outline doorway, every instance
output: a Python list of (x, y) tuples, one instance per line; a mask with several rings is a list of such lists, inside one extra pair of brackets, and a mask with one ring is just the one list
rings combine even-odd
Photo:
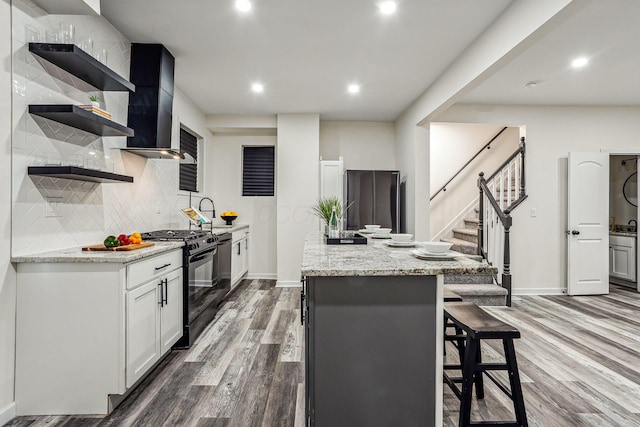
[(609, 253), (609, 282), (639, 290), (638, 285), (637, 274), (640, 258), (637, 247), (638, 201), (637, 175), (638, 169), (638, 155), (611, 154), (610, 159), (610, 183), (609, 198), (610, 220)]

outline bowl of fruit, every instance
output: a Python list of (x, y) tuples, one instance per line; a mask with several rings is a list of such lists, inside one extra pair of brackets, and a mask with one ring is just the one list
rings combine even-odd
[(237, 217), (238, 216), (237, 212), (233, 211), (224, 211), (220, 216), (226, 223), (226, 225), (231, 226), (233, 222)]

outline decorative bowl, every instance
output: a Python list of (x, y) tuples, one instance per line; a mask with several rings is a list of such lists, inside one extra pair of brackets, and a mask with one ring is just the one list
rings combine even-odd
[(365, 229), (371, 231), (375, 231), (379, 229), (380, 229), (380, 225), (365, 225)]
[(390, 236), (393, 242), (410, 242), (413, 236), (414, 235), (405, 233), (400, 233), (396, 234), (392, 233)]
[(432, 253), (444, 253), (450, 250), (452, 243), (437, 241), (429, 241), (427, 242), (421, 242), (420, 245), (426, 251)]
[(380, 235), (389, 235), (390, 232), (391, 234), (392, 229), (390, 228), (378, 228), (374, 230), (374, 233)]
[(226, 223), (226, 225), (232, 225), (233, 221), (237, 218), (237, 214), (236, 216), (220, 216)]

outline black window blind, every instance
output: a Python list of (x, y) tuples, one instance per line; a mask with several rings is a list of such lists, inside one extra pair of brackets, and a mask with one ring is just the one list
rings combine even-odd
[(245, 146), (243, 149), (243, 169), (242, 196), (274, 196), (275, 146)]
[[(179, 189), (184, 191), (197, 192), (197, 173), (198, 171), (197, 164), (179, 164)], [(192, 156), (197, 162), (198, 156), (198, 150), (197, 137), (182, 128), (180, 131), (180, 150), (182, 153), (186, 153)]]

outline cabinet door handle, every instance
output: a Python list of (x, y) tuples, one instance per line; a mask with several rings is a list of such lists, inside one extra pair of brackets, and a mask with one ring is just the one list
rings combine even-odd
[(241, 246), (239, 241), (238, 246), (237, 256), (238, 255), (242, 254), (241, 253)]
[(171, 263), (166, 263), (168, 264), (165, 264), (159, 267), (155, 267), (155, 270), (158, 271), (171, 265)]
[(160, 300), (158, 303), (162, 308), (163, 306), (164, 299), (163, 296), (163, 281), (161, 280), (158, 284), (158, 285), (160, 288)]
[(163, 306), (166, 305), (168, 305), (168, 279), (165, 278), (164, 281), (164, 293)]
[(300, 319), (301, 325), (304, 325), (305, 319), (305, 301), (306, 297), (305, 292), (305, 288), (306, 278), (302, 278), (304, 279), (301, 279), (302, 288), (300, 292), (300, 303), (301, 317)]

